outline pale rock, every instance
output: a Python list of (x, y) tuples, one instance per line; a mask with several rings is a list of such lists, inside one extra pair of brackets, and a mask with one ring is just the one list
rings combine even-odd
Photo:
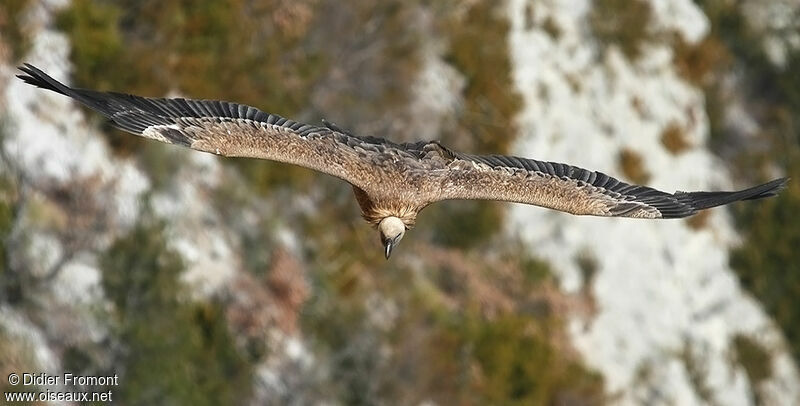
[[(703, 381), (710, 391), (710, 400), (727, 405), (748, 404), (752, 394), (741, 367), (730, 361), (731, 341), (736, 334), (771, 337), (761, 341), (774, 350), (774, 375), (763, 388), (777, 404), (790, 404), (800, 397), (800, 379), (778, 331), (763, 310), (743, 291), (728, 264), (728, 251), (739, 240), (724, 209), (713, 210), (706, 228), (695, 231), (679, 220), (663, 221), (577, 217), (522, 205), (512, 206), (509, 229), (529, 243), (531, 251), (551, 262), (564, 292), (577, 293), (585, 283), (575, 260), (582, 253), (591, 252), (599, 266), (590, 289), (599, 310), (590, 320), (576, 319), (568, 324), (573, 341), (588, 365), (604, 374), (607, 390), (618, 397), (618, 404), (704, 404), (678, 354), (689, 347), (704, 370)], [(509, 37), (516, 85), (527, 103), (518, 118), (521, 136), (514, 151), (516, 155), (573, 164), (625, 179), (617, 161), (622, 147), (640, 153), (651, 176), (648, 184), (665, 191), (719, 189), (746, 186), (732, 184), (723, 163), (704, 148), (709, 128), (702, 92), (676, 75), (667, 46), (656, 44), (646, 47), (642, 61), (631, 62), (612, 47), (606, 56), (600, 55), (586, 29), (582, 29), (591, 1), (535, 2), (537, 11), (556, 17), (565, 33), (557, 39), (545, 38), (538, 29), (525, 30), (524, 0), (509, 1), (512, 29)], [(681, 0), (652, 1), (656, 22), (682, 33), (688, 40), (699, 40), (709, 29), (707, 20), (693, 2)], [(672, 124), (681, 126), (692, 146), (689, 151), (676, 156), (665, 149), (659, 140), (663, 129)], [(649, 365), (654, 376), (645, 384), (639, 382), (641, 369)]]

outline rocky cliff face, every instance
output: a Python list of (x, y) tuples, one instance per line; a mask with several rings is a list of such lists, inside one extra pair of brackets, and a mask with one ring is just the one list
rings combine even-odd
[[(713, 210), (698, 224), (687, 221), (648, 222), (570, 217), (523, 207), (513, 207), (509, 230), (520, 234), (533, 251), (547, 259), (557, 271), (562, 289), (575, 295), (586, 291), (595, 299), (596, 313), (572, 317), (569, 333), (589, 364), (603, 372), (609, 392), (619, 394), (622, 403), (691, 404), (750, 404), (756, 391), (763, 399), (778, 403), (799, 397), (797, 372), (780, 332), (754, 299), (743, 291), (729, 265), (728, 249), (739, 242), (726, 210)], [(618, 48), (604, 49), (584, 23), (593, 13), (591, 2), (511, 2), (512, 32), (510, 36), (517, 85), (526, 97), (526, 107), (519, 117), (522, 134), (514, 152), (624, 175), (631, 181), (643, 181), (662, 190), (723, 189), (737, 187), (727, 167), (733, 163), (721, 161), (706, 148), (709, 128), (703, 91), (679, 75), (673, 60), (676, 51), (668, 41), (642, 44), (641, 55), (632, 61)], [(709, 34), (709, 22), (698, 5), (688, 1), (648, 2), (652, 12), (646, 24), (654, 30), (673, 33), (695, 44)], [(772, 377), (761, 382), (751, 382), (744, 367), (734, 357), (736, 337), (748, 337), (771, 351)], [(665, 138), (676, 128), (686, 146), (675, 151)], [(632, 168), (625, 156), (636, 156), (639, 168)], [(558, 35), (546, 32), (547, 23), (557, 28)]]
[[(800, 377), (782, 331), (740, 284), (729, 264), (729, 250), (743, 241), (726, 210), (717, 209), (693, 221), (654, 222), (573, 217), (532, 207), (451, 205), (404, 241), (405, 257), (386, 265), (379, 256), (374, 234), (360, 224), (345, 187), (273, 164), (266, 171), (163, 145), (133, 146), (128, 152), (104, 138), (96, 120), (64, 97), (37, 90), (14, 79), (14, 57), (6, 40), (0, 72), (2, 99), (2, 284), (0, 310), (0, 370), (112, 372), (124, 374), (123, 399), (229, 402), (245, 397), (255, 403), (449, 403), (478, 396), (485, 401), (681, 404), (791, 404), (800, 399)], [(340, 59), (322, 53), (302, 75), (311, 85), (287, 80), (286, 91), (308, 91), (310, 106), (296, 114), (316, 118), (316, 110), (336, 113), (358, 130), (398, 139), (445, 137), (453, 145), (575, 164), (667, 190), (738, 188), (728, 164), (707, 148), (712, 125), (705, 90), (676, 61), (684, 48), (702, 43), (714, 30), (703, 9), (689, 1), (560, 2), (513, 0), (501, 6), (449, 3), (440, 10), (426, 4), (341, 11), (333, 1), (265, 2), (275, 33), (301, 49), (314, 49), (328, 32), (364, 17), (377, 50), (343, 34)], [(110, 17), (90, 1), (32, 1), (15, 17), (29, 43), (23, 58), (59, 78), (87, 75), (74, 49), (85, 52), (74, 33), (103, 24), (84, 15)], [(191, 397), (209, 387), (171, 367), (177, 363), (207, 372), (206, 382), (224, 382), (209, 401)], [(792, 50), (780, 37), (764, 39), (776, 64)], [(197, 67), (205, 62), (177, 45), (169, 57)], [(209, 89), (180, 76), (166, 92)], [(465, 227), (482, 238), (437, 235), (437, 227), (452, 233)], [(474, 46), (479, 39), (506, 41), (509, 48)], [(158, 379), (147, 377), (155, 364), (171, 372)], [(360, 115), (385, 113), (396, 118), (360, 120)], [(466, 219), (455, 226), (441, 219), (454, 213)], [(758, 119), (744, 115), (732, 118), (733, 123), (754, 123)], [(324, 14), (331, 28), (312, 28)], [(115, 35), (101, 30), (89, 44)], [(349, 100), (340, 93), (349, 92), (369, 101)], [(180, 11), (187, 22), (201, 17)], [(144, 86), (126, 75), (131, 86)]]

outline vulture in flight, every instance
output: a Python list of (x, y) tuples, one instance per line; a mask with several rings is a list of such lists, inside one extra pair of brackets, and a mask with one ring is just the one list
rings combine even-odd
[(786, 177), (740, 191), (726, 192), (685, 192), (667, 193), (645, 186), (628, 184), (602, 173), (565, 164), (501, 155), (473, 155), (452, 150), (434, 140), (399, 144), (381, 138), (355, 135), (323, 120), (323, 127), (293, 121), (246, 105), (222, 101), (175, 98), (149, 98), (120, 93), (95, 91), (68, 87), (30, 64), (24, 64), (18, 77), (30, 84), (68, 96), (107, 117), (116, 127), (133, 134), (222, 156), (258, 158), (298, 165), (337, 177), (351, 184), (365, 220), (378, 229), (386, 258), (415, 222), (418, 213), (433, 202), (457, 199), (484, 199), (530, 204), (579, 215), (657, 219), (689, 217), (701, 210), (742, 200), (759, 199), (775, 195), (787, 182)]

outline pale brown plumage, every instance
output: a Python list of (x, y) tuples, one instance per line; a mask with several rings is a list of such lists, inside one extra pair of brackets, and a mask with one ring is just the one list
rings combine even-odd
[[(497, 200), (531, 204), (580, 215), (650, 218), (676, 218), (689, 216), (700, 210), (741, 200), (754, 199), (775, 195), (786, 183), (786, 179), (777, 179), (765, 184), (737, 192), (720, 192), (666, 193), (648, 187), (626, 184), (604, 174), (562, 164), (501, 155), (479, 156), (455, 152), (434, 141), (398, 144), (379, 138), (353, 135), (325, 121), (322, 127), (299, 123), (240, 104), (206, 100), (147, 98), (124, 94), (69, 88), (30, 64), (20, 68), (26, 74), (18, 76), (28, 83), (66, 95), (105, 115), (119, 128), (138, 135), (223, 156), (260, 158), (304, 166), (339, 178), (351, 183), (365, 219), (376, 227), (386, 218), (397, 217), (409, 228), (414, 225), (418, 212), (431, 203), (444, 200), (463, 199)], [(392, 246), (403, 236), (382, 236), (388, 257)]]

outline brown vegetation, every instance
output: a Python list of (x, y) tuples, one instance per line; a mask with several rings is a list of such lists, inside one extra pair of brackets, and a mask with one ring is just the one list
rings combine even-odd
[(674, 56), (673, 61), (678, 72), (682, 77), (694, 85), (703, 87), (709, 85), (714, 79), (714, 75), (718, 73), (721, 68), (726, 66), (732, 62), (730, 53), (726, 47), (718, 37), (713, 35), (707, 36), (695, 44), (688, 44), (680, 35), (676, 35), (673, 47)]
[(670, 152), (675, 155), (681, 154), (690, 148), (691, 144), (688, 139), (684, 129), (678, 123), (672, 122), (663, 129), (660, 138), (662, 145)]
[(618, 164), (624, 175), (633, 182), (639, 184), (646, 184), (649, 180), (651, 176), (647, 169), (643, 157), (637, 152), (628, 148), (624, 148), (620, 150), (618, 157)]
[(708, 222), (711, 215), (712, 211), (708, 210), (703, 210), (694, 215), (685, 219), (687, 225), (692, 229), (696, 231), (706, 228), (708, 226)]
[[(31, 4), (31, 0), (4, 0), (0, 6), (0, 35), (4, 38), (2, 49), (9, 46), (10, 52), (10, 59), (15, 62), (26, 52), (30, 45), (30, 36), (25, 32), (24, 21), (24, 16)], [(0, 60), (4, 59), (0, 53)]]
[(652, 10), (649, 2), (641, 0), (598, 0), (592, 3), (592, 8), (588, 16), (590, 29), (603, 49), (613, 46), (617, 46), (628, 59), (634, 61), (641, 56), (644, 44), (653, 40), (655, 35), (652, 31)]
[(748, 377), (749, 383), (757, 389), (759, 385), (771, 377), (773, 369), (772, 364), (772, 357), (768, 349), (754, 339), (745, 335), (740, 334), (735, 336), (732, 342), (733, 346), (732, 351), (733, 360), (744, 369)]

